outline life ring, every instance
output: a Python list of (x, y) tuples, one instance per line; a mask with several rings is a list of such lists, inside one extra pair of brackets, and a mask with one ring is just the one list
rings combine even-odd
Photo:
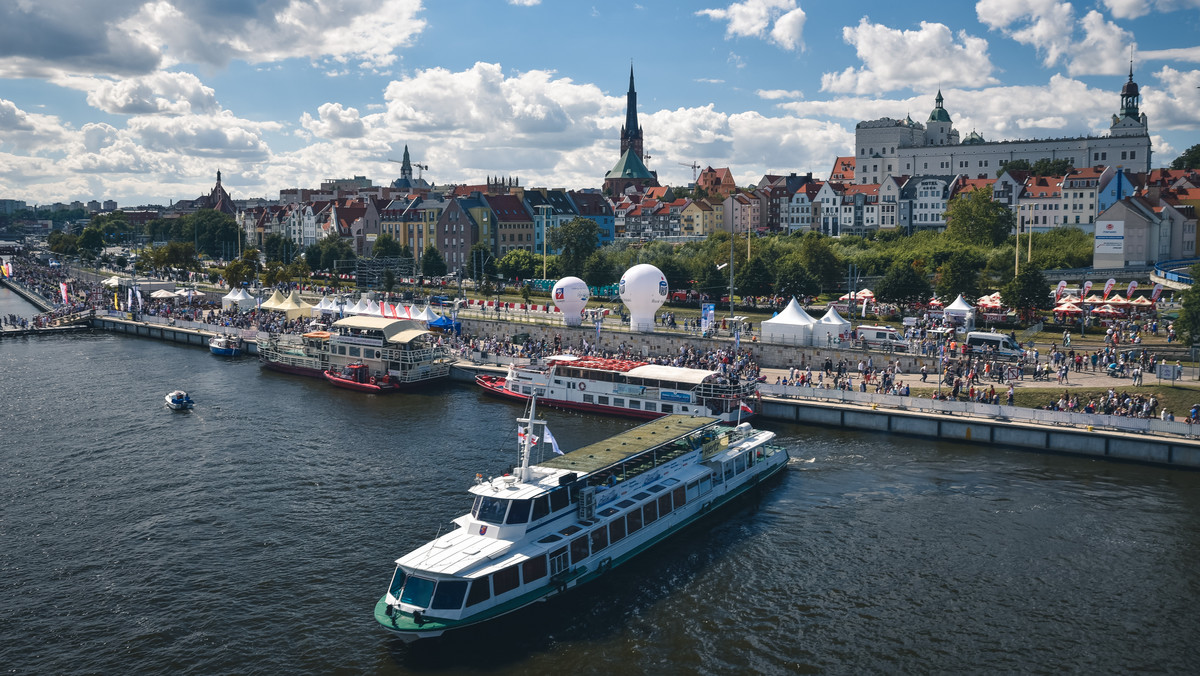
[(371, 376), (369, 381), (371, 385), (375, 385), (376, 383), (376, 378), (375, 376)]
[(578, 389), (582, 391), (582, 390), (586, 390), (586, 385), (584, 382), (580, 382), (579, 384), (578, 382)]

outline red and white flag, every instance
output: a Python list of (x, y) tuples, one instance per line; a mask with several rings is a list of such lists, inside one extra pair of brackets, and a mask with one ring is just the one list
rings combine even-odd
[(1116, 279), (1111, 278), (1106, 281), (1103, 296), (1106, 300), (1115, 285)]
[(1086, 297), (1091, 290), (1094, 283), (1089, 280), (1084, 282), (1080, 296), (1081, 300)]
[(739, 407), (742, 412), (749, 414), (753, 414), (753, 409), (747, 404), (743, 401), (739, 401)]
[(62, 298), (64, 304), (69, 304), (68, 289), (66, 282), (61, 282), (60, 287)]
[(1131, 300), (1133, 292), (1138, 288), (1138, 283), (1132, 280), (1127, 288), (1126, 298)]
[(1058, 301), (1061, 297), (1065, 289), (1066, 289), (1067, 283), (1065, 280), (1060, 280), (1057, 286), (1055, 294), (1055, 301)]
[(1157, 302), (1157, 301), (1161, 295), (1163, 289), (1163, 285), (1161, 283), (1157, 283), (1153, 288), (1150, 300), (1153, 302)]

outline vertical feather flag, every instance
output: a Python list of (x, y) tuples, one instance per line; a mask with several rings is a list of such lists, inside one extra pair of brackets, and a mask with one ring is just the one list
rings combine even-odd
[(64, 282), (60, 282), (60, 289), (62, 297), (63, 304), (69, 304), (69, 300), (67, 284)]

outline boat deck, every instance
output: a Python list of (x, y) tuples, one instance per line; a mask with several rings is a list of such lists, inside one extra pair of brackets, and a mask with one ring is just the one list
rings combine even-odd
[(684, 415), (668, 415), (577, 450), (539, 462), (537, 466), (576, 472), (586, 475), (620, 463), (633, 456), (680, 439), (694, 432), (718, 425), (716, 418)]

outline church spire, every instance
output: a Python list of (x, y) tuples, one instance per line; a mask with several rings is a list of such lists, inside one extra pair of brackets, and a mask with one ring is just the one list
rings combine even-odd
[(411, 181), (412, 177), (412, 168), (408, 146), (405, 145), (402, 158), (401, 175), (401, 179), (407, 179)]
[(621, 151), (622, 155), (628, 150), (632, 149), (639, 159), (643, 158), (642, 130), (638, 123), (637, 114), (637, 96), (635, 88), (633, 67), (631, 62), (629, 86), (627, 94), (627, 111), (626, 122), (621, 131)]

